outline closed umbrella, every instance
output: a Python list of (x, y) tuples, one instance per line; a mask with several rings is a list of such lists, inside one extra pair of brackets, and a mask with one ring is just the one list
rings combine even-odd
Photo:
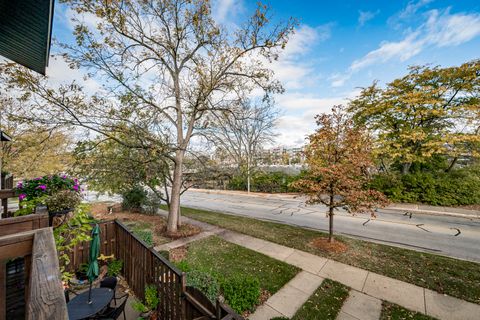
[(99, 274), (98, 257), (100, 249), (100, 229), (97, 223), (92, 231), (91, 237), (92, 237), (90, 245), (89, 256), (89, 266), (87, 272), (87, 276), (90, 284), (89, 291), (88, 303), (91, 304), (91, 296), (92, 282), (97, 278)]

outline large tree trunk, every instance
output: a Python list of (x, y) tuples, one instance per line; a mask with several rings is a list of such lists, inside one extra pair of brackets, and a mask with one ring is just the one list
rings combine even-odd
[(180, 203), (180, 196), (182, 183), (184, 150), (177, 150), (176, 153), (172, 185), (169, 211), (167, 228), (167, 232), (172, 233), (177, 232), (179, 223)]

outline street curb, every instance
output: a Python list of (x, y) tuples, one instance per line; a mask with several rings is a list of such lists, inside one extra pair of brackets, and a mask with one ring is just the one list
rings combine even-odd
[(413, 213), (430, 215), (441, 216), (445, 216), (458, 217), (470, 219), (480, 219), (480, 213), (477, 212), (472, 210), (472, 214), (468, 214), (455, 212), (436, 211), (430, 210), (417, 209), (398, 207), (386, 207), (388, 208), (383, 208), (380, 210), (385, 211), (392, 211), (402, 213)]

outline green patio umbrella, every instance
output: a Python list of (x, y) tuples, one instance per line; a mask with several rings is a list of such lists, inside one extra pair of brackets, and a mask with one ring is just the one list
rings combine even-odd
[(99, 274), (98, 257), (100, 249), (100, 229), (97, 223), (92, 230), (91, 238), (92, 237), (90, 245), (89, 256), (89, 266), (87, 272), (87, 276), (90, 284), (89, 291), (88, 303), (91, 304), (91, 296), (92, 282), (97, 278)]

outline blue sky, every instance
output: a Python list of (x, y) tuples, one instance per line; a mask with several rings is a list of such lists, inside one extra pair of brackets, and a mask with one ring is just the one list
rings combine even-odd
[[(480, 58), (480, 1), (413, 0), (409, 1), (359, 1), (269, 0), (275, 20), (287, 19), (292, 16), (298, 19), (300, 24), (280, 60), (272, 66), (278, 79), (284, 82), (286, 93), (275, 98), (282, 115), (278, 125), (278, 136), (275, 144), (289, 146), (304, 144), (306, 135), (314, 130), (314, 115), (329, 110), (332, 105), (344, 102), (358, 93), (360, 87), (369, 86), (375, 79), (384, 84), (405, 74), (409, 65), (428, 64), (446, 66), (457, 65), (470, 60)], [(255, 9), (256, 0), (213, 0), (213, 12), (217, 21), (228, 26), (239, 24)], [(71, 35), (64, 6), (57, 6), (53, 34), (62, 41), (70, 41)], [(64, 68), (53, 62), (50, 71), (55, 76), (61, 76)]]

